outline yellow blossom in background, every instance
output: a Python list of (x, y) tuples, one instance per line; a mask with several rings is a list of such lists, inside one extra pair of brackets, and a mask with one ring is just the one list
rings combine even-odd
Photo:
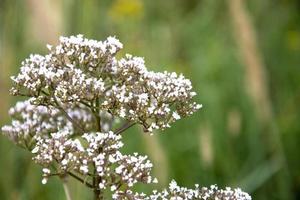
[(286, 39), (288, 47), (290, 48), (288, 49), (295, 50), (299, 50), (300, 48), (300, 32), (298, 31), (288, 31), (287, 34), (287, 39)]
[(109, 14), (113, 20), (117, 21), (122, 19), (125, 18), (138, 18), (142, 17), (144, 10), (144, 6), (142, 1), (140, 0), (118, 0), (114, 1), (109, 11)]

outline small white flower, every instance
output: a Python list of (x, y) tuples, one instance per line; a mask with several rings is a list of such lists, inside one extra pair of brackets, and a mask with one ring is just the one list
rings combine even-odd
[(47, 44), (46, 46), (48, 50), (52, 50), (52, 45)]
[(43, 168), (42, 170), (44, 174), (50, 174), (50, 170), (47, 168)]
[(117, 188), (114, 184), (113, 186), (112, 184), (111, 189), (112, 192), (116, 190)]
[(33, 149), (32, 149), (31, 153), (35, 154), (36, 153), (39, 151), (39, 147), (37, 146)]
[(181, 118), (179, 114), (177, 112), (173, 112), (173, 114), (172, 115), (175, 120), (179, 120)]
[(87, 174), (89, 170), (88, 171), (88, 166), (84, 165), (82, 166), (80, 166), (80, 171), (81, 171), (85, 174)]
[(46, 184), (48, 180), (47, 178), (43, 178), (42, 180), (42, 184)]

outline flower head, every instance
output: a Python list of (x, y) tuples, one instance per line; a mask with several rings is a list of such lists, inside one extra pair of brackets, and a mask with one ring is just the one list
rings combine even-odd
[[(124, 58), (117, 59), (116, 54), (124, 47), (116, 37), (109, 37), (104, 41), (88, 40), (81, 35), (66, 37), (60, 37), (59, 44), (55, 46), (47, 45), (49, 52), (45, 56), (39, 55), (31, 55), (22, 63), (19, 74), (12, 77), (14, 85), (10, 92), (14, 95), (28, 96), (28, 100), (20, 102), (10, 109), (9, 114), (13, 119), (11, 125), (2, 126), (2, 132), (19, 145), (30, 151), (33, 155), (33, 160), (43, 167), (42, 171), (43, 175), (42, 184), (46, 184), (49, 178), (54, 175), (62, 177), (70, 175), (96, 191), (107, 191), (112, 199), (121, 200), (167, 200), (205, 200), (209, 199), (250, 200), (250, 196), (239, 189), (226, 188), (225, 190), (220, 190), (214, 185), (209, 188), (200, 188), (196, 185), (194, 189), (190, 189), (178, 186), (176, 182), (172, 181), (167, 189), (160, 192), (156, 191), (149, 195), (131, 191), (137, 183), (149, 184), (158, 183), (157, 179), (151, 176), (151, 172), (153, 165), (147, 157), (137, 153), (129, 154), (122, 153), (121, 149), (123, 145), (121, 133), (134, 124), (139, 124), (143, 127), (145, 132), (151, 132), (156, 129), (164, 129), (168, 127), (175, 121), (192, 114), (202, 106), (192, 100), (196, 94), (193, 90), (191, 82), (180, 74), (165, 72), (154, 72), (147, 69), (143, 58), (126, 54)], [(125, 125), (115, 131), (112, 131), (120, 120), (126, 121)]]

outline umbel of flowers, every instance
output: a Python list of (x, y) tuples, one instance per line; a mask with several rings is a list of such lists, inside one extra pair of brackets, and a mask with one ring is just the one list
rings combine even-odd
[(152, 164), (147, 157), (136, 153), (129, 155), (120, 152), (123, 145), (122, 135), (126, 130), (134, 125), (141, 125), (144, 131), (151, 134), (155, 130), (168, 128), (175, 121), (190, 115), (202, 106), (192, 100), (196, 94), (192, 89), (191, 82), (182, 75), (174, 73), (149, 71), (145, 66), (144, 59), (127, 54), (122, 58), (118, 59), (116, 55), (123, 45), (115, 37), (109, 37), (104, 41), (89, 40), (80, 35), (68, 37), (61, 37), (57, 46), (46, 45), (50, 52), (46, 55), (32, 55), (23, 62), (18, 75), (12, 77), (14, 85), (10, 91), (12, 95), (28, 97), (25, 101), (19, 102), (9, 110), (9, 114), (12, 118), (12, 124), (2, 127), (2, 132), (18, 145), (31, 152), (36, 163), (42, 166), (42, 183), (46, 184), (49, 178), (53, 176), (58, 176), (63, 179), (67, 176), (75, 178), (94, 192), (95, 199), (138, 200), (204, 200), (213, 199), (236, 200), (251, 200), (250, 196), (239, 189), (219, 189), (214, 185), (207, 188), (196, 185), (192, 190), (177, 185), (173, 180), (167, 189), (156, 190), (149, 194), (140, 193), (133, 191), (132, 187), (139, 183), (148, 184), (157, 183), (157, 179), (151, 176)]

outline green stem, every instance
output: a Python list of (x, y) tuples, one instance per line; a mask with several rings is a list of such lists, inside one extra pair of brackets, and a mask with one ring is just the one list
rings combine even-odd
[(69, 116), (69, 115), (63, 108), (57, 100), (55, 96), (53, 94), (53, 98), (57, 108), (62, 112), (71, 123), (81, 131), (83, 132), (81, 133), (85, 133), (85, 132), (84, 128), (79, 125), (76, 121)]
[(69, 172), (67, 173), (71, 176), (85, 185), (90, 188), (91, 188), (95, 187), (89, 183), (76, 175), (71, 172)]
[(125, 131), (137, 123), (135, 122), (127, 122), (118, 129), (113, 132), (118, 135), (119, 134), (121, 134)]
[(67, 184), (67, 179), (66, 178), (68, 177), (65, 177), (61, 178), (63, 185), (64, 191), (66, 196), (66, 200), (72, 200), (69, 188)]
[[(96, 175), (97, 173), (96, 167), (94, 163), (94, 174), (95, 176), (93, 177), (94, 195), (94, 200), (99, 200), (103, 199), (101, 194), (101, 190), (99, 188), (99, 184), (101, 181), (101, 177)], [(95, 107), (94, 115), (96, 119), (97, 131), (100, 132), (102, 131), (101, 124), (101, 120), (99, 106), (99, 98), (97, 98), (95, 104), (96, 109)], [(101, 151), (101, 149), (99, 149), (99, 154)]]

